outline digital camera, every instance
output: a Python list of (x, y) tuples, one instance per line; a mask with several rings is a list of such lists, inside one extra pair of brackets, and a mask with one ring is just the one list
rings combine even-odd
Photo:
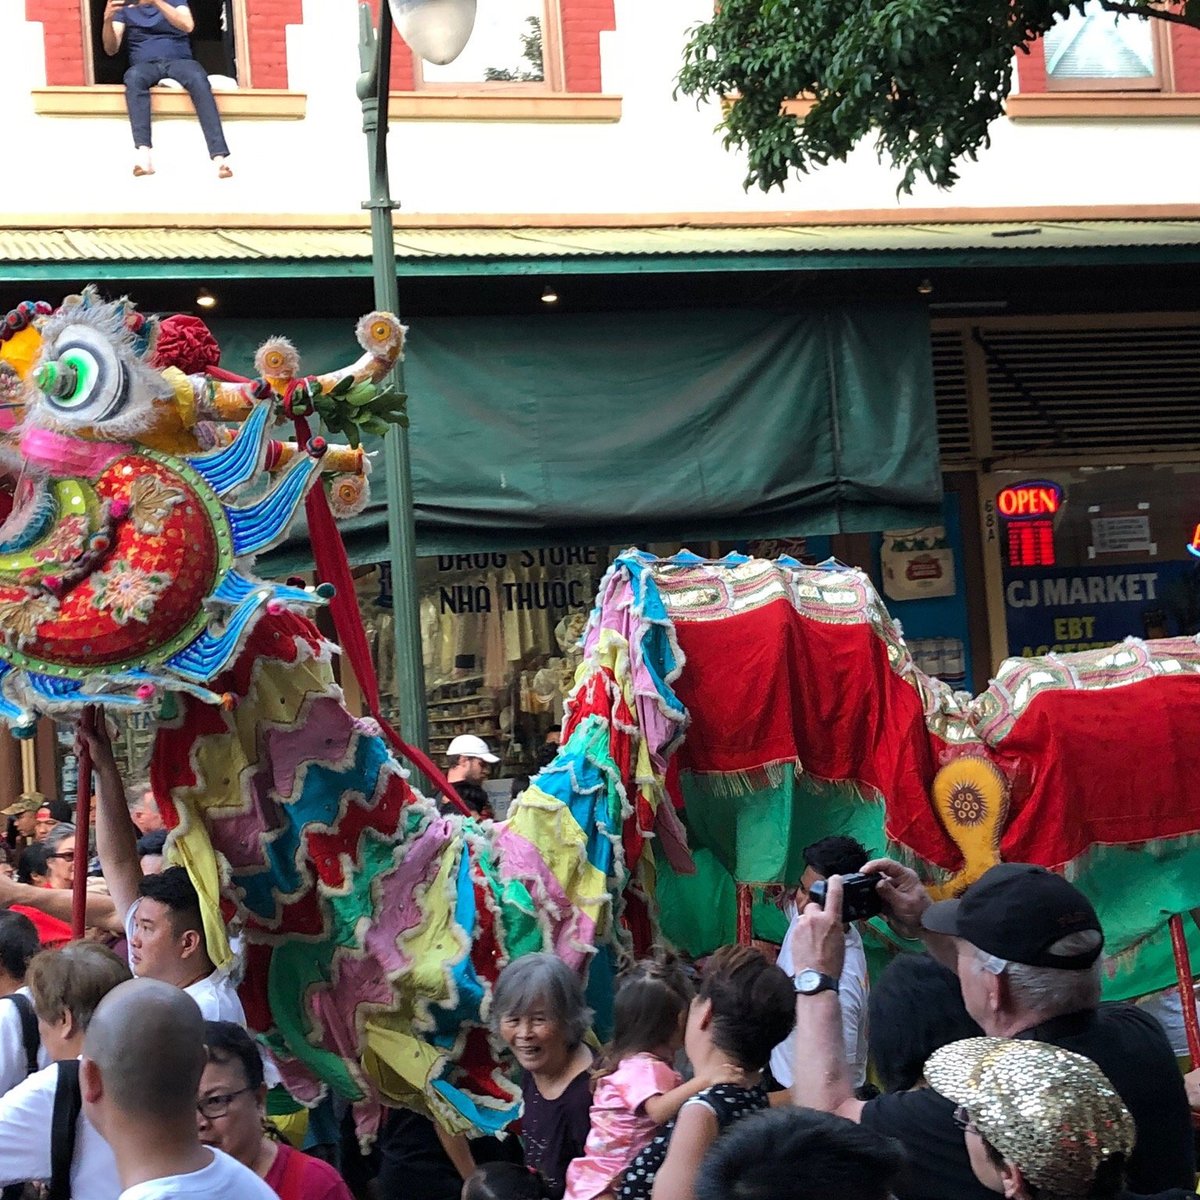
[[(882, 876), (877, 874), (852, 873), (841, 877), (843, 886), (842, 921), (846, 924), (871, 918), (882, 913), (882, 903), (876, 890)], [(825, 880), (817, 880), (809, 890), (809, 900), (824, 908), (827, 888)]]

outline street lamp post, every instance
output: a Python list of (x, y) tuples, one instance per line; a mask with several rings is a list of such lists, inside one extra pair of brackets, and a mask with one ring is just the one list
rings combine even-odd
[[(402, 737), (425, 750), (429, 746), (416, 572), (415, 527), (408, 428), (395, 424), (384, 437), (389, 555), (392, 571), (394, 627), (398, 699)], [(371, 189), (367, 206), (371, 217), (373, 275), (376, 308), (399, 315), (399, 294), (395, 257), (392, 211), (399, 206), (391, 197), (387, 151), (388, 107), (393, 20), (388, 0), (382, 0), (377, 36), (372, 26), (372, 15), (368, 4), (360, 4), (360, 76), (357, 89), (361, 103)], [(390, 383), (401, 391), (404, 387), (403, 366), (398, 360)]]
[[(371, 192), (365, 205), (371, 216), (373, 273), (376, 308), (400, 315), (392, 214), (398, 206), (391, 196), (387, 148), (392, 39), (397, 23), (408, 44), (427, 61), (440, 64), (451, 62), (465, 46), (475, 22), (476, 0), (381, 0), (378, 34), (373, 29), (371, 7), (360, 3), (360, 75), (357, 86), (367, 144)], [(416, 576), (415, 533), (410, 457), (407, 426), (394, 425), (384, 438), (389, 551), (392, 574), (397, 682), (402, 737), (424, 750), (429, 745)], [(403, 365), (398, 361), (389, 382), (403, 391)]]

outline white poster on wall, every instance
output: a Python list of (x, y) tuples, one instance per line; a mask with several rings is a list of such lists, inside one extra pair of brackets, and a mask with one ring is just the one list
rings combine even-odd
[(892, 600), (903, 600), (951, 596), (956, 592), (954, 557), (943, 527), (926, 528), (884, 532), (881, 554), (884, 591)]

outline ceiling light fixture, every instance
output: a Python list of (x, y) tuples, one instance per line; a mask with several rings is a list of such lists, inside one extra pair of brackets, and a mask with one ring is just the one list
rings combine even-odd
[(546, 304), (555, 304), (560, 300), (557, 292), (551, 285), (546, 285), (542, 293), (541, 298), (542, 302)]
[(195, 303), (199, 307), (205, 309), (213, 309), (217, 304), (217, 299), (207, 288), (202, 288), (197, 295)]
[(934, 290), (934, 286), (932, 282), (929, 278), (922, 278), (918, 284), (916, 289), (919, 294), (924, 295), (928, 295), (932, 294)]

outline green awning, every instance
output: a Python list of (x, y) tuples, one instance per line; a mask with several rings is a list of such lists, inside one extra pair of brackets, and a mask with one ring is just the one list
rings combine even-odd
[[(427, 319), (411, 330), (406, 368), (419, 555), (563, 544), (726, 539), (863, 531), (919, 525), (937, 518), (941, 496), (927, 315), (920, 304), (882, 304), (799, 312), (762, 309)], [(282, 332), (260, 322), (213, 321), (227, 368), (248, 371), (255, 346), (269, 333), (287, 332), (301, 349), (307, 370), (322, 370), (350, 357), (349, 323), (297, 322)], [(359, 563), (386, 557), (385, 489), (381, 458), (372, 477), (373, 505), (346, 527), (348, 548)], [(308, 558), (305, 540), (297, 535), (262, 568), (277, 574), (300, 568)]]

